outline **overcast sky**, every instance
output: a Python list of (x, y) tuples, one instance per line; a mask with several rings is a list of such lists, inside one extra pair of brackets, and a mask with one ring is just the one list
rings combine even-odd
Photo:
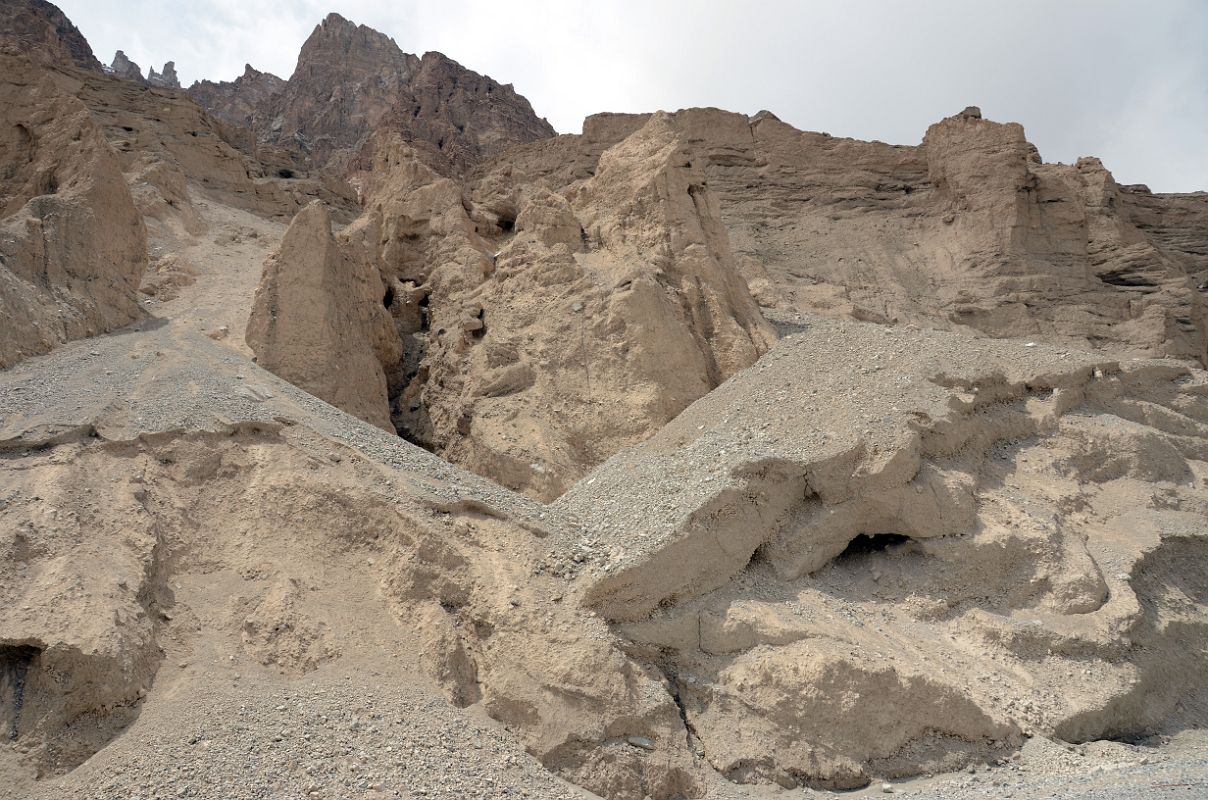
[(196, 0), (180, 3), (158, 0), (56, 0), (106, 63), (119, 47), (144, 69), (174, 59), (183, 84), (202, 78), (231, 80), (248, 64), (288, 78), (301, 43), (330, 10), (389, 34), (406, 52), (440, 51), (464, 65), (517, 88), (561, 132), (579, 132), (583, 116), (600, 111), (644, 111), (709, 105), (750, 114), (764, 108), (799, 128), (894, 143), (917, 144), (930, 123), (975, 104), (990, 119), (1021, 122), (1046, 161), (1071, 162), (1081, 155), (1099, 155), (1121, 183), (1145, 183), (1158, 192), (1208, 190), (1208, 3), (1204, 0), (797, 0), (726, 2), (719, 0), (513, 0)]

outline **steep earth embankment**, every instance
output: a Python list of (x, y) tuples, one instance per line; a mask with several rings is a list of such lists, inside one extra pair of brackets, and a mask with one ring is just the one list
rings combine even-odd
[(368, 212), (347, 235), (380, 273), (382, 302), (396, 319), (403, 358), (378, 348), (388, 357), (356, 391), (380, 407), (383, 377), (395, 427), (411, 440), (508, 486), (549, 498), (621, 447), (642, 440), (763, 350), (772, 339), (764, 315), (791, 327), (797, 313), (820, 313), (892, 324), (912, 323), (1004, 337), (1026, 335), (1121, 355), (1174, 356), (1202, 363), (1206, 344), (1201, 284), (1205, 249), (1198, 196), (1164, 197), (1119, 187), (1094, 158), (1070, 166), (1042, 164), (1019, 126), (988, 122), (972, 109), (931, 127), (920, 147), (898, 147), (798, 132), (765, 113), (754, 118), (702, 109), (657, 115), (603, 115), (586, 121), (583, 134), (530, 143), (476, 169), (465, 182), (427, 170), (419, 153), (384, 135), (374, 143), (379, 155), (363, 184)]
[(146, 266), (146, 235), (143, 221), (122, 175), (120, 161), (83, 104), (37, 66), (23, 58), (0, 56), (0, 99), (7, 123), (0, 132), (0, 312), (6, 331), (0, 338), (0, 367), (6, 367), (27, 356), (44, 352), (62, 341), (96, 335), (127, 324), (138, 316), (136, 291)]
[[(260, 360), (286, 376), (312, 369), (314, 378), (298, 384), (334, 402), (337, 389), (392, 408), (394, 425), (409, 438), (470, 469), (540, 497), (555, 497), (586, 470), (626, 445), (640, 441), (735, 372), (753, 363), (775, 338), (736, 271), (716, 201), (684, 155), (680, 135), (659, 118), (602, 158), (599, 175), (564, 196), (546, 190), (492, 209), (470, 207), (460, 185), (431, 171), (404, 145), (381, 146), (375, 172), (380, 178), (364, 215), (343, 234), (344, 263), (359, 263), (358, 274), (377, 275), (379, 301), (396, 322), (391, 344), (382, 347), (381, 308), (362, 324), (334, 326), (329, 358), (317, 359), (314, 348), (294, 346), (295, 337), (248, 337)], [(265, 275), (252, 320), (270, 319), (277, 328), (320, 329), (330, 297), (310, 302), (272, 303), (282, 286), (299, 284), (303, 260), (278, 259)], [(325, 384), (352, 347), (380, 363), (353, 386), (342, 380)], [(296, 228), (323, 222), (318, 217), (300, 217)], [(337, 274), (353, 274), (350, 267), (332, 266)]]
[[(701, 171), (718, 203), (739, 266), (760, 303), (773, 313), (812, 311), (892, 324), (908, 322), (950, 329), (969, 329), (995, 336), (1030, 336), (1142, 355), (1170, 355), (1204, 362), (1206, 352), (1203, 290), (1208, 244), (1201, 222), (1208, 211), (1208, 195), (1155, 195), (1140, 187), (1120, 187), (1097, 159), (1081, 159), (1076, 165), (1044, 164), (1019, 125), (990, 122), (973, 108), (930, 127), (920, 146), (896, 146), (798, 131), (765, 112), (752, 118), (708, 108), (671, 114), (670, 122), (688, 144), (685, 152)], [(529, 145), (471, 175), (472, 194), (483, 199), (518, 193), (527, 182), (557, 191), (595, 171), (601, 151), (630, 135), (648, 117), (641, 115), (605, 115), (585, 121), (583, 134)]]

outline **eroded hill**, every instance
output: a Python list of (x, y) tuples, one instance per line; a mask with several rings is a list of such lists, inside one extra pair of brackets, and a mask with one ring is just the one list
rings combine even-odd
[[(240, 87), (206, 87), (230, 111), (222, 122), (183, 92), (79, 68), (82, 38), (48, 3), (12, 3), (39, 54), (3, 55), (2, 224), (0, 359), (0, 797), (429, 797), (780, 798), (968, 770), (918, 787), (916, 797), (1048, 796), (1202, 785), (1208, 703), (1208, 375), (1203, 369), (1208, 198), (1117, 186), (1098, 161), (1044, 165), (1017, 125), (990, 122), (971, 109), (933, 125), (917, 148), (848, 141), (713, 109), (590, 117), (579, 135), (512, 134), (519, 103), (476, 102), (500, 87), (400, 54), (387, 37), (331, 16), (316, 30), (361, 54), (314, 80), (334, 92), (359, 92), (362, 60), (395, 59), (400, 66), (348, 143), (334, 139), (304, 94), (249, 70)], [(411, 134), (389, 122), (423, 74), (432, 93), (455, 98)], [(310, 146), (264, 142), (257, 109), (291, 94), (292, 131), (313, 130)], [(465, 123), (464, 137), (432, 150), (428, 130)]]

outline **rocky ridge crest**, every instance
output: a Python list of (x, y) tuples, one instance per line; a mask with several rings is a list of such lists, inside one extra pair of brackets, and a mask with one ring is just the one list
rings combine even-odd
[(390, 37), (332, 13), (321, 22), (302, 46), (294, 74), (282, 85), (270, 80), (253, 80), (247, 71), (235, 82), (199, 83), (188, 89), (203, 106), (217, 116), (251, 125), (260, 141), (277, 146), (296, 148), (307, 154), (314, 164), (344, 171), (372, 159), (372, 154), (359, 152), (374, 131), (389, 130), (399, 134), (441, 172), (458, 171), (517, 144), (554, 135), (554, 131), (514, 89), (477, 74), (436, 52), (420, 57), (402, 52)]
[(98, 72), (103, 69), (83, 35), (58, 7), (45, 0), (0, 0), (0, 53), (24, 56), (45, 65), (69, 65)]

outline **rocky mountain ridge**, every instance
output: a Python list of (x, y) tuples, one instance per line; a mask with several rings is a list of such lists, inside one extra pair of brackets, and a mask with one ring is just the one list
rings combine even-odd
[(83, 35), (58, 7), (45, 0), (0, 0), (0, 53), (23, 56), (45, 65), (67, 65), (98, 72), (103, 69)]
[(217, 118), (255, 133), (263, 128), (262, 120), (274, 99), (285, 89), (286, 81), (274, 75), (257, 70), (247, 63), (244, 73), (233, 81), (219, 82), (204, 80), (196, 82), (188, 88), (188, 92), (200, 105)]
[(105, 69), (108, 73), (120, 78), (163, 88), (177, 89), (181, 88), (175, 69), (175, 65), (173, 61), (166, 62), (162, 72), (157, 72), (154, 67), (149, 68), (147, 75), (143, 76), (141, 68), (127, 57), (123, 50), (117, 50), (111, 64)]
[(392, 131), (425, 155), (430, 165), (441, 171), (460, 171), (513, 145), (554, 135), (554, 131), (514, 89), (468, 70), (439, 53), (425, 53), (423, 58), (402, 52), (390, 37), (332, 12), (318, 25), (301, 48), (295, 72), (284, 84), (249, 69), (234, 82), (198, 82), (188, 91), (215, 116), (249, 126), (264, 143), (300, 149), (316, 164), (347, 172), (359, 158), (366, 161), (373, 156), (360, 151), (375, 131)]

